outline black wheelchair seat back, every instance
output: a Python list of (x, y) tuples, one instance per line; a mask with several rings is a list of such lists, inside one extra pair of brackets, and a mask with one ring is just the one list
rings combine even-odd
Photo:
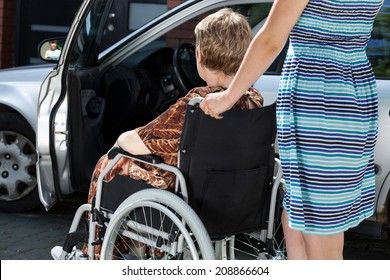
[(200, 217), (212, 239), (222, 238), (231, 235), (265, 228), (268, 216), (274, 168), (274, 145), (276, 134), (276, 103), (264, 107), (248, 110), (232, 109), (225, 113), (222, 119), (217, 120), (205, 115), (197, 104), (188, 106), (179, 149), (179, 167), (186, 178), (190, 205)]

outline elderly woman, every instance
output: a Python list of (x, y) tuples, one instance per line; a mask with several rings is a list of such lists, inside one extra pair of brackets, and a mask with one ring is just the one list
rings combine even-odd
[[(195, 28), (196, 46), (197, 69), (200, 76), (208, 85), (192, 89), (187, 95), (181, 98), (161, 115), (146, 125), (124, 133), (120, 135), (114, 146), (119, 146), (128, 152), (135, 155), (146, 154), (154, 154), (162, 157), (165, 163), (176, 166), (178, 159), (178, 148), (185, 117), (186, 105), (192, 98), (200, 96), (204, 97), (210, 93), (223, 91), (228, 87), (238, 69), (252, 38), (252, 32), (247, 20), (244, 16), (229, 9), (222, 9), (204, 18)], [(141, 180), (158, 188), (173, 190), (175, 183), (175, 174), (126, 158), (122, 158), (114, 167), (105, 179), (109, 182), (118, 174), (137, 180)], [(263, 99), (259, 92), (253, 88), (249, 88), (245, 94), (235, 103), (234, 108), (249, 109), (261, 107), (263, 103)], [(92, 177), (88, 200), (90, 204), (96, 193), (97, 180), (101, 172), (107, 165), (109, 161), (107, 155), (103, 155), (97, 164)], [(55, 247), (52, 251), (52, 256), (56, 258), (55, 250), (61, 252), (62, 248)], [(99, 250), (98, 245), (95, 249), (95, 258), (98, 258)]]

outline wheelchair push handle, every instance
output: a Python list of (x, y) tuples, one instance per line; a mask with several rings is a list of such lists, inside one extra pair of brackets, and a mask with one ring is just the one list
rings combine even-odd
[(191, 99), (188, 103), (188, 105), (192, 106), (197, 105), (198, 105), (202, 102), (204, 98), (200, 97), (195, 97)]
[[(196, 109), (198, 108), (200, 103), (204, 100), (204, 98), (199, 96), (200, 97), (195, 97), (191, 99), (188, 103), (188, 105), (196, 108)], [(220, 116), (222, 117), (224, 114), (225, 113), (221, 113)]]

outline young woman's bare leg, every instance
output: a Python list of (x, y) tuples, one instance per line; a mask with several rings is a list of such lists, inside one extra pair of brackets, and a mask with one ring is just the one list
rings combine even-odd
[(288, 224), (288, 218), (285, 210), (283, 210), (282, 215), (282, 220), (283, 230), (286, 242), (287, 256), (288, 260), (304, 260), (308, 259), (308, 258), (305, 247), (305, 242), (303, 238), (303, 234), (299, 231), (291, 229)]
[(303, 237), (305, 241), (305, 246), (308, 258), (314, 260), (342, 260), (343, 258), (344, 236), (344, 232), (336, 235), (330, 236), (321, 236), (305, 234), (304, 233)]
[(344, 233), (339, 234), (331, 236), (321, 236), (308, 234), (304, 234), (299, 231), (291, 229), (288, 224), (288, 219), (285, 209), (282, 213), (282, 218), (283, 230), (286, 242), (287, 256), (289, 260), (303, 260), (307, 259), (316, 260), (343, 260)]

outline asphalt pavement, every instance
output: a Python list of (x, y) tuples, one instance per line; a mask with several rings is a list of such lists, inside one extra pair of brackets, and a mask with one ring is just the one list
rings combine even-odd
[(76, 194), (68, 199), (58, 203), (50, 210), (46, 211), (43, 206), (26, 213), (4, 213), (0, 212), (0, 260), (52, 260), (50, 251), (53, 246), (62, 245), (68, 232), (75, 212), (80, 204), (86, 203), (86, 195)]
[[(0, 260), (51, 260), (50, 250), (53, 246), (62, 245), (65, 239), (75, 212), (79, 205), (85, 203), (86, 199), (86, 195), (76, 194), (68, 199), (57, 204), (48, 212), (42, 206), (27, 213), (0, 213)], [(385, 240), (374, 240), (346, 234), (344, 257), (347, 260), (390, 260), (390, 236)]]

